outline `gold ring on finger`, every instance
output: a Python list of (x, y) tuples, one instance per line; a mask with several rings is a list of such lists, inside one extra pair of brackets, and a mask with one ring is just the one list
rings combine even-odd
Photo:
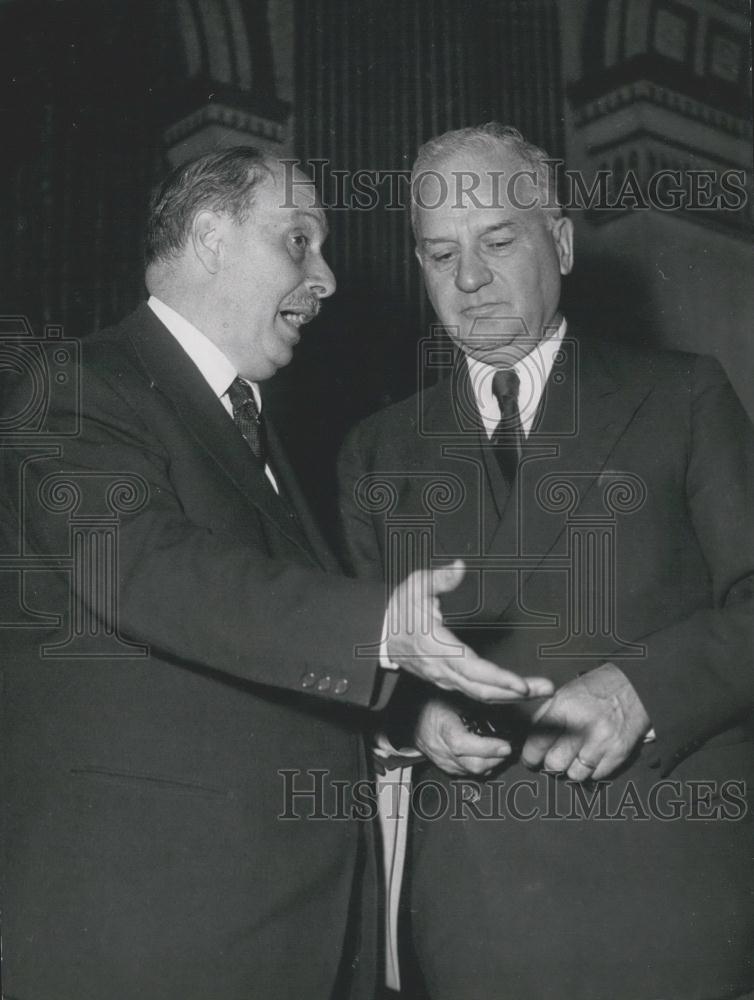
[(595, 770), (597, 763), (590, 763), (586, 761), (578, 754), (575, 759), (581, 764), (581, 766), (590, 771)]

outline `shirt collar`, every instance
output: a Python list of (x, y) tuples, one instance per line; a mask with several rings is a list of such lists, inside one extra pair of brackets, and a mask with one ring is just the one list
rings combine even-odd
[[(522, 427), (525, 435), (529, 434), (558, 350), (566, 333), (566, 321), (563, 317), (557, 330), (537, 343), (533, 350), (512, 365), (519, 378), (519, 408)], [(492, 389), (492, 382), (496, 369), (480, 360), (466, 355), (471, 385), (487, 436), (493, 434), (500, 420), (500, 408)]]
[[(182, 315), (153, 295), (148, 298), (147, 304), (192, 360), (205, 380), (218, 398), (223, 397), (238, 373), (235, 367), (221, 350), (204, 334)], [(261, 397), (258, 386), (254, 383), (249, 382), (258, 406), (261, 412)]]

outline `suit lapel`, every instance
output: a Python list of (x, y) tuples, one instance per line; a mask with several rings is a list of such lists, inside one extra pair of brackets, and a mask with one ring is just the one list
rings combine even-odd
[[(482, 437), (486, 440), (469, 382), (467, 364), (460, 358), (450, 375), (418, 398), (421, 409), (416, 441), (418, 446), (411, 458), (412, 475), (405, 480), (399, 508), (401, 515), (418, 515), (425, 524), (428, 518), (432, 527), (431, 557), (445, 561), (459, 556), (471, 565), (482, 558), (487, 540), (499, 521), (499, 514), (487, 475)], [(441, 598), (443, 610), (446, 615), (461, 614), (477, 607), (480, 588), (478, 572), (470, 570), (459, 587)], [(451, 487), (445, 495), (452, 502), (438, 504), (438, 509), (430, 511), (427, 505), (432, 491), (426, 488), (433, 481)], [(436, 495), (444, 494), (441, 488)]]
[(310, 511), (309, 506), (300, 488), (296, 477), (287, 459), (284, 448), (272, 424), (266, 421), (266, 432), (275, 475), (283, 494), (287, 499), (303, 531), (306, 541), (323, 568), (330, 572), (340, 572), (340, 568), (328, 544), (319, 529)]
[(643, 384), (622, 384), (615, 379), (593, 345), (570, 339), (563, 344), (564, 361), (551, 374), (537, 424), (529, 436), (515, 486), (516, 494), (507, 506), (487, 551), (489, 557), (526, 557), (520, 570), (491, 573), (486, 589), (483, 617), (499, 617), (517, 598), (526, 579), (545, 559), (565, 530), (567, 519), (565, 513), (555, 514), (541, 501), (549, 485), (553, 491), (559, 481), (573, 490), (573, 503), (567, 514), (573, 514), (582, 504), (605, 467), (617, 443), (625, 432), (650, 390)]
[(146, 304), (142, 304), (126, 324), (126, 331), (152, 385), (158, 388), (178, 412), (187, 430), (213, 459), (245, 497), (253, 504), (291, 541), (301, 548), (311, 557), (311, 549), (301, 529), (290, 516), (241, 436), (233, 431), (226, 411), (188, 355)]
[(461, 358), (452, 375), (437, 386), (424, 410), (421, 434), (425, 439), (425, 464), (428, 474), (438, 471), (459, 478), (464, 501), (436, 517), (434, 523), (433, 553), (439, 556), (475, 558), (482, 556), (488, 538), (499, 521), (500, 511), (485, 462), (486, 437), (471, 389), (466, 362)]

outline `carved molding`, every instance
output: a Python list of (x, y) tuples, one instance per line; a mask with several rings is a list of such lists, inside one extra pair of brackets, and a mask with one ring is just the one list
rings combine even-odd
[(751, 133), (751, 126), (747, 120), (731, 113), (726, 112), (664, 86), (644, 79), (623, 85), (585, 102), (573, 111), (575, 127), (581, 127), (639, 101), (645, 101), (706, 125), (726, 132), (738, 138), (747, 138)]

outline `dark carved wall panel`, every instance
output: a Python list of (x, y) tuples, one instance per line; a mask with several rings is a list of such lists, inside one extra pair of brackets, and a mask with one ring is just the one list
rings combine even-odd
[(81, 336), (122, 316), (144, 296), (141, 249), (145, 212), (151, 187), (169, 163), (203, 151), (230, 135), (235, 142), (265, 142), (273, 148), (285, 133), (289, 106), (276, 95), (266, 0), (152, 0), (148, 3), (115, 0), (13, 0), (0, 4), (0, 114), (3, 153), (0, 162), (0, 311), (27, 314), (35, 330), (45, 323), (63, 324), (71, 335)]
[(36, 328), (43, 322), (64, 323), (76, 336), (122, 314), (143, 293), (139, 261), (144, 207), (151, 182), (162, 163), (159, 122), (149, 99), (150, 89), (159, 87), (157, 48), (161, 35), (161, 12), (137, 5), (127, 13), (121, 4), (52, 3), (6, 4), (0, 11), (2, 50), (3, 98), (0, 111), (4, 141), (0, 185), (0, 216), (4, 234), (0, 273), (1, 310), (26, 313)]
[[(586, 186), (607, 177), (613, 194), (573, 212), (576, 228), (576, 271), (568, 283), (568, 315), (581, 311), (603, 322), (613, 337), (717, 355), (750, 412), (754, 416), (754, 351), (750, 331), (754, 296), (749, 278), (754, 217), (751, 195), (752, 157), (750, 5), (740, 0), (577, 0), (562, 23), (564, 72), (567, 82), (568, 166), (581, 172)], [(671, 175), (678, 179), (679, 200), (667, 202), (666, 194)], [(630, 182), (638, 199), (615, 197)], [(710, 195), (695, 186), (702, 178)]]
[[(560, 55), (556, 5), (548, 0), (466, 0), (416, 0), (410, 4), (397, 0), (303, 0), (297, 6), (297, 49), (296, 150), (299, 157), (327, 160), (335, 170), (408, 171), (420, 143), (443, 131), (497, 119), (514, 125), (555, 155), (563, 155)], [(378, 185), (379, 203), (367, 211), (333, 211), (330, 257), (343, 290), (354, 299), (353, 320), (363, 325), (375, 300), (381, 321), (394, 312), (400, 338), (411, 344), (429, 319), (414, 258), (407, 213), (389, 206), (392, 194), (386, 179)], [(339, 200), (331, 187), (328, 200), (331, 204)], [(405, 206), (407, 187), (401, 187)]]

